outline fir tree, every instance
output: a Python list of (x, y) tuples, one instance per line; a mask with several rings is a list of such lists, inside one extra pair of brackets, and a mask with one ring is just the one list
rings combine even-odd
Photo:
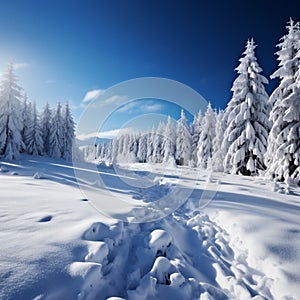
[(263, 85), (268, 83), (267, 79), (260, 74), (262, 70), (257, 61), (255, 54), (256, 45), (253, 40), (247, 41), (246, 48), (244, 52), (244, 56), (240, 59), (240, 63), (236, 70), (239, 75), (234, 82), (232, 88), (233, 96), (228, 105), (225, 112), (226, 128), (224, 136), (223, 148), (226, 152), (224, 164), (224, 169), (236, 174), (240, 173), (244, 175), (248, 175), (257, 174), (259, 170), (265, 169), (263, 158), (266, 151), (268, 134), (270, 126), (268, 118), (269, 112), (268, 96)]
[(52, 129), (52, 120), (51, 111), (48, 102), (47, 102), (41, 115), (41, 127), (43, 142), (43, 153), (47, 155), (50, 155), (50, 139), (49, 141), (51, 131)]
[(63, 147), (63, 143), (64, 129), (60, 102), (58, 102), (56, 109), (53, 113), (53, 115), (51, 125), (51, 129), (49, 137), (49, 156), (55, 158), (60, 158), (62, 157)]
[(295, 22), (291, 19), (287, 27), (288, 33), (283, 37), (278, 45), (279, 51), (276, 53), (279, 61), (279, 69), (272, 74), (271, 78), (280, 78), (280, 85), (275, 89), (270, 98), (270, 101), (273, 106), (270, 116), (272, 122), (272, 126), (268, 141), (268, 148), (265, 159), (267, 166), (267, 173), (271, 177), (281, 181), (285, 180), (288, 185), (291, 178), (300, 182), (300, 42), (300, 24)]
[(175, 164), (175, 144), (176, 142), (175, 131), (172, 120), (170, 116), (168, 116), (167, 123), (165, 128), (165, 132), (163, 137), (162, 148), (162, 152), (163, 162)]
[(1, 83), (0, 92), (0, 156), (4, 158), (9, 160), (18, 158), (21, 150), (24, 148), (21, 132), (23, 128), (22, 121), (21, 87), (17, 84), (17, 79), (14, 73), (14, 66), (12, 62), (10, 62), (7, 70), (3, 75), (3, 79)]
[(179, 120), (177, 121), (176, 138), (176, 159), (178, 164), (181, 165), (188, 165), (189, 162), (191, 158), (192, 148), (192, 137), (189, 130), (186, 119), (183, 109), (181, 111), (181, 116)]
[(212, 167), (214, 171), (223, 172), (224, 170), (223, 161), (224, 163), (225, 154), (222, 147), (222, 143), (224, 138), (224, 133), (226, 129), (225, 126), (224, 117), (224, 113), (221, 109), (217, 115), (216, 124), (216, 134), (212, 142), (212, 150), (213, 148), (212, 155)]
[(192, 142), (192, 157), (193, 165), (196, 166), (197, 166), (198, 161), (197, 154), (197, 149), (200, 136), (201, 132), (201, 125), (203, 117), (202, 114), (201, 110), (199, 110), (198, 114), (194, 116), (194, 118), (193, 122), (191, 126)]
[(36, 109), (36, 105), (37, 104), (33, 103), (31, 112), (32, 114), (30, 122), (27, 130), (25, 134), (25, 138), (26, 150), (27, 153), (33, 155), (41, 155), (43, 151), (43, 146), (42, 131), (40, 125), (38, 114)]
[(198, 143), (197, 152), (197, 165), (202, 168), (207, 168), (209, 162), (211, 161), (213, 149), (212, 144), (213, 140), (215, 136), (216, 116), (216, 114), (213, 110), (210, 103), (209, 103), (203, 119), (202, 122), (201, 127), (201, 131)]
[(72, 116), (69, 106), (68, 102), (67, 102), (64, 107), (62, 112), (63, 124), (63, 137), (62, 144), (63, 142), (62, 149), (62, 157), (67, 160), (71, 160), (72, 158), (72, 150), (75, 134), (75, 123)]

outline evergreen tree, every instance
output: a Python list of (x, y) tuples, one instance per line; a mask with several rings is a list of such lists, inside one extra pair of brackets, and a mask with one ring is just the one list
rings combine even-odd
[(224, 162), (225, 154), (222, 147), (222, 143), (224, 138), (224, 133), (226, 129), (225, 127), (224, 118), (224, 111), (222, 110), (221, 109), (217, 115), (216, 122), (216, 134), (212, 142), (212, 150), (213, 148), (212, 155), (212, 167), (214, 171), (216, 171), (220, 172), (224, 171), (223, 162)]
[(146, 160), (148, 163), (152, 162), (152, 156), (154, 147), (153, 145), (153, 141), (155, 133), (155, 129), (153, 128), (147, 135), (147, 149)]
[(181, 116), (179, 120), (177, 121), (176, 136), (176, 159), (178, 164), (181, 165), (188, 165), (189, 162), (191, 158), (192, 150), (192, 137), (189, 130), (186, 119), (183, 109), (181, 111)]
[(246, 48), (244, 55), (240, 60), (240, 64), (236, 69), (239, 75), (234, 82), (232, 88), (233, 96), (228, 105), (225, 112), (226, 128), (224, 136), (223, 148), (226, 152), (224, 167), (225, 171), (229, 171), (236, 174), (240, 173), (246, 175), (257, 174), (259, 169), (265, 169), (263, 158), (266, 151), (268, 134), (270, 126), (268, 118), (269, 112), (268, 96), (263, 85), (268, 83), (267, 79), (260, 74), (262, 70), (257, 61), (255, 54), (256, 45), (253, 40), (247, 41)]
[(62, 157), (67, 160), (71, 160), (72, 158), (72, 150), (75, 134), (75, 123), (72, 116), (69, 106), (68, 102), (67, 102), (64, 107), (62, 112), (63, 124), (63, 137), (62, 144), (63, 142), (62, 149)]
[(279, 50), (277, 54), (279, 62), (279, 69), (272, 74), (271, 78), (280, 78), (280, 85), (275, 89), (270, 98), (270, 101), (273, 105), (270, 118), (272, 125), (268, 141), (268, 148), (265, 159), (267, 166), (267, 173), (272, 177), (289, 184), (290, 179), (295, 179), (300, 183), (300, 41), (300, 24), (295, 22), (291, 19), (287, 27), (288, 33), (281, 39), (281, 43), (278, 44)]
[(147, 136), (145, 134), (141, 134), (138, 140), (138, 146), (137, 157), (138, 161), (142, 163), (146, 162), (147, 152)]
[(197, 153), (197, 148), (200, 136), (201, 130), (201, 125), (203, 117), (202, 114), (201, 110), (199, 110), (198, 114), (194, 116), (194, 118), (193, 122), (191, 126), (192, 142), (192, 157), (193, 165), (196, 166), (198, 162)]
[(26, 151), (28, 154), (35, 155), (41, 155), (43, 151), (43, 146), (42, 131), (40, 125), (38, 114), (36, 109), (36, 105), (37, 104), (33, 103), (31, 111), (32, 116), (31, 114), (30, 122), (25, 134), (25, 139)]
[(41, 115), (41, 127), (43, 142), (43, 153), (47, 155), (50, 155), (50, 135), (52, 128), (52, 117), (50, 108), (48, 102), (47, 102)]
[(21, 150), (24, 148), (21, 132), (23, 128), (22, 121), (21, 87), (17, 84), (17, 79), (14, 73), (14, 66), (12, 62), (10, 62), (7, 70), (3, 75), (3, 79), (1, 83), (0, 90), (0, 156), (4, 158), (9, 160), (18, 158)]
[(168, 163), (173, 163), (175, 166), (175, 144), (176, 142), (175, 131), (172, 120), (170, 116), (168, 116), (167, 123), (165, 128), (165, 132), (163, 137), (162, 148), (162, 152), (163, 162)]
[(209, 162), (211, 161), (213, 149), (212, 144), (213, 140), (215, 136), (216, 116), (216, 114), (213, 110), (210, 103), (209, 103), (203, 119), (202, 122), (201, 127), (201, 131), (198, 143), (197, 152), (197, 165), (202, 168), (207, 168)]
[(158, 126), (157, 130), (155, 130), (153, 137), (153, 145), (152, 162), (155, 163), (161, 163), (162, 161), (162, 145), (165, 132), (165, 127), (164, 123), (160, 122)]
[(51, 129), (49, 137), (49, 156), (55, 158), (60, 158), (62, 157), (63, 147), (63, 143), (64, 129), (60, 102), (58, 102), (56, 109), (53, 113), (51, 125)]
[(32, 106), (31, 102), (29, 102), (26, 95), (25, 94), (24, 98), (22, 116), (22, 123), (23, 127), (21, 133), (24, 146), (22, 150), (22, 152), (27, 152), (27, 148), (26, 137), (28, 136), (30, 129), (30, 128), (32, 125), (33, 120), (32, 111)]

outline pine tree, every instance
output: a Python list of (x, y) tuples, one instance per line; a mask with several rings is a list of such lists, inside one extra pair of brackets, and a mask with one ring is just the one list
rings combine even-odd
[(197, 153), (197, 148), (201, 132), (201, 125), (203, 117), (202, 114), (201, 110), (199, 110), (198, 114), (194, 116), (194, 118), (193, 122), (191, 126), (192, 142), (192, 157), (193, 165), (196, 166), (198, 162)]
[(4, 158), (9, 160), (14, 159), (18, 159), (20, 152), (24, 147), (21, 132), (23, 128), (22, 121), (21, 87), (17, 83), (17, 79), (14, 73), (14, 66), (12, 62), (10, 62), (7, 70), (3, 75), (3, 79), (1, 83), (0, 94), (0, 156)]
[(268, 134), (270, 126), (268, 118), (269, 112), (268, 96), (265, 90), (264, 84), (268, 84), (268, 80), (260, 74), (262, 70), (257, 61), (255, 54), (256, 45), (253, 40), (247, 41), (246, 48), (244, 55), (240, 60), (240, 64), (236, 69), (239, 75), (234, 82), (232, 89), (233, 95), (225, 111), (226, 129), (224, 136), (223, 148), (226, 152), (224, 167), (225, 171), (229, 171), (236, 174), (240, 173), (244, 175), (258, 174), (258, 170), (263, 170), (265, 167), (263, 158), (266, 151)]
[(225, 127), (224, 116), (224, 111), (222, 110), (221, 109), (217, 115), (216, 122), (216, 134), (212, 142), (212, 150), (213, 148), (212, 155), (212, 167), (214, 171), (223, 172), (224, 170), (223, 161), (224, 163), (225, 154), (222, 147), (222, 143), (224, 138), (224, 133), (226, 129)]
[(189, 130), (187, 123), (185, 114), (182, 108), (181, 112), (181, 116), (179, 120), (177, 121), (176, 136), (176, 159), (178, 164), (181, 165), (188, 165), (189, 162), (191, 158), (192, 150), (192, 137)]
[(165, 130), (165, 124), (161, 122), (160, 122), (157, 129), (155, 131), (153, 137), (153, 145), (152, 162), (155, 163), (161, 163), (162, 161), (162, 146)]
[(216, 117), (216, 113), (213, 110), (210, 103), (209, 103), (203, 119), (202, 122), (201, 127), (201, 131), (198, 143), (197, 152), (197, 163), (198, 167), (205, 168), (207, 168), (209, 162), (211, 161), (213, 149), (212, 143), (215, 136)]
[(147, 152), (147, 136), (145, 134), (141, 134), (138, 140), (138, 148), (137, 157), (138, 161), (142, 163), (146, 162)]
[(163, 162), (166, 163), (171, 163), (175, 165), (175, 146), (176, 140), (175, 131), (172, 120), (170, 116), (168, 116), (167, 123), (165, 128), (165, 132), (163, 137), (162, 148), (162, 152)]
[(273, 106), (270, 116), (272, 122), (272, 126), (268, 141), (268, 148), (265, 159), (267, 166), (267, 174), (271, 177), (289, 184), (290, 179), (294, 179), (300, 182), (300, 41), (300, 24), (295, 22), (291, 19), (287, 27), (288, 32), (277, 46), (280, 50), (276, 53), (279, 61), (279, 69), (272, 74), (271, 78), (280, 78), (280, 85), (275, 89), (270, 98), (270, 101)]
[(28, 101), (27, 96), (28, 95), (24, 95), (23, 109), (22, 114), (22, 123), (23, 127), (21, 133), (22, 139), (24, 146), (22, 150), (22, 152), (27, 152), (26, 136), (28, 136), (30, 128), (30, 126), (32, 126), (33, 119), (32, 116), (32, 106), (31, 102)]
[(152, 129), (147, 135), (147, 147), (146, 162), (150, 163), (152, 162), (153, 148), (154, 150), (153, 142), (155, 131), (155, 130), (153, 127)]
[(75, 123), (72, 116), (69, 106), (68, 102), (67, 102), (64, 107), (62, 112), (63, 126), (63, 135), (62, 144), (63, 142), (62, 149), (62, 157), (67, 160), (71, 160), (72, 158), (72, 150), (75, 134)]
[(61, 109), (61, 105), (59, 101), (58, 103), (55, 112), (53, 112), (52, 120), (51, 125), (51, 131), (49, 137), (49, 156), (55, 158), (62, 158), (63, 142), (64, 130)]
[(43, 151), (43, 146), (42, 131), (40, 125), (38, 114), (36, 109), (36, 105), (37, 104), (33, 103), (31, 111), (32, 114), (29, 125), (25, 133), (25, 139), (26, 151), (28, 154), (35, 155), (41, 155)]
[(50, 143), (49, 139), (50, 137), (50, 133), (52, 129), (52, 119), (50, 107), (48, 103), (49, 102), (47, 102), (41, 115), (41, 126), (43, 142), (43, 153), (47, 155), (50, 155)]

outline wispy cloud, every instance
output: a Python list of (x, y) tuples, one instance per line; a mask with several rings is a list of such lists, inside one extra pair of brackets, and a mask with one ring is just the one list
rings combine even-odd
[(21, 62), (23, 63), (15, 63), (14, 66), (15, 70), (17, 70), (27, 68), (31, 65), (30, 64), (25, 62)]
[(110, 139), (115, 137), (119, 134), (122, 134), (131, 132), (133, 130), (130, 128), (120, 128), (122, 129), (118, 129), (102, 132), (92, 132), (94, 133), (83, 134), (76, 136), (78, 140), (84, 141), (93, 138), (108, 138)]
[(51, 79), (49, 79), (45, 81), (45, 84), (49, 85), (47, 84), (52, 84), (56, 83), (56, 81)]
[(118, 109), (118, 112), (127, 113), (150, 113), (159, 112), (163, 109), (163, 105), (159, 103), (155, 103), (154, 101), (149, 101), (145, 103), (137, 101), (133, 101), (125, 105)]
[(95, 90), (91, 90), (86, 93), (82, 101), (84, 103), (91, 101), (95, 99), (101, 95), (106, 91), (102, 89), (93, 89)]

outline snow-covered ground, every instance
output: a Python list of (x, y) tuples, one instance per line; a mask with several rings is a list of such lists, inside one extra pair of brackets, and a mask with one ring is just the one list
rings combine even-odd
[[(127, 174), (152, 175), (153, 184), (150, 188), (130, 187), (117, 177), (113, 168), (101, 166), (101, 170), (111, 189), (123, 199), (150, 203), (169, 193), (176, 187), (178, 191), (194, 188), (186, 203), (166, 218), (146, 223), (130, 223), (112, 219), (99, 214), (78, 188), (72, 165), (61, 161), (27, 156), (16, 162), (0, 162), (0, 299), (181, 299), (300, 299), (300, 188), (292, 188), (289, 194), (273, 191), (273, 186), (262, 178), (257, 178), (215, 174), (208, 180), (207, 173), (195, 169), (173, 170), (161, 166), (131, 165)], [(213, 199), (206, 207), (198, 209), (203, 191), (216, 187), (217, 191)], [(207, 184), (219, 180), (219, 185)]]

